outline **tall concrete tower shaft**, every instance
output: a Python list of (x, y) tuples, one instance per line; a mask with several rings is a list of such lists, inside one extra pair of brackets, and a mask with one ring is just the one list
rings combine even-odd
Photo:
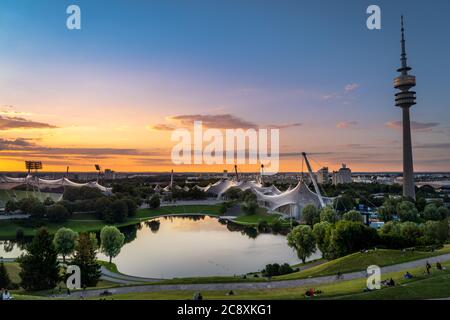
[(409, 90), (416, 86), (416, 77), (407, 73), (412, 69), (407, 65), (406, 50), (406, 43), (404, 33), (404, 28), (403, 15), (401, 18), (401, 67), (397, 70), (401, 74), (396, 78), (394, 80), (394, 88), (400, 91), (395, 96), (396, 106), (402, 108), (403, 132), (403, 195), (415, 199), (414, 173), (413, 166), (412, 144), (411, 139), (410, 116), (410, 107), (416, 104), (416, 92)]

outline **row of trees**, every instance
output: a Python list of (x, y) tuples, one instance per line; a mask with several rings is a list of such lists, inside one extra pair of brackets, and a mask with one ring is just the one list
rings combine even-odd
[(406, 200), (399, 198), (386, 198), (382, 206), (378, 209), (381, 219), (386, 222), (393, 220), (397, 218), (401, 221), (422, 222), (430, 220), (434, 221), (445, 220), (450, 214), (449, 210), (445, 207), (435, 203), (431, 203), (424, 206), (422, 211), (419, 211), (416, 204), (411, 201)]
[(46, 228), (40, 228), (37, 232), (31, 243), (26, 246), (26, 253), (21, 256), (18, 260), (21, 268), (20, 275), (22, 288), (32, 291), (52, 289), (65, 277), (61, 275), (61, 268), (58, 259), (58, 255), (62, 256), (64, 264), (70, 255), (70, 263), (80, 267), (81, 273), (81, 282), (83, 286), (95, 286), (100, 278), (100, 266), (97, 261), (97, 254), (99, 250), (109, 257), (111, 262), (112, 258), (118, 255), (123, 245), (125, 236), (116, 228), (112, 226), (105, 226), (100, 233), (100, 246), (95, 234), (91, 233), (84, 233), (78, 234), (70, 229), (66, 228), (62, 228), (57, 231), (54, 236), (50, 235)]
[(47, 218), (52, 222), (62, 222), (69, 218), (71, 214), (68, 209), (60, 203), (55, 203), (52, 199), (48, 198), (43, 202), (40, 201), (36, 198), (32, 197), (24, 198), (17, 202), (10, 200), (6, 203), (5, 207), (5, 211), (10, 213), (18, 210), (25, 214), (30, 214), (32, 218), (37, 219)]
[(352, 210), (341, 215), (329, 206), (319, 210), (313, 206), (306, 206), (302, 211), (303, 219), (306, 224), (295, 227), (287, 236), (289, 246), (295, 248), (300, 259), (304, 262), (318, 248), (326, 259), (334, 259), (350, 253), (377, 246), (382, 246), (392, 248), (404, 248), (414, 246), (435, 246), (446, 242), (449, 237), (449, 222), (448, 218), (436, 221), (430, 220), (423, 223), (418, 223), (410, 221), (398, 222), (389, 222), (384, 225), (380, 232), (363, 224), (363, 218), (359, 212)]

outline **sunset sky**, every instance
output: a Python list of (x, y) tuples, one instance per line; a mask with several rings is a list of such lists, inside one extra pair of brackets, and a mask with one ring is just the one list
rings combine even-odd
[[(188, 1), (70, 0), (0, 0), (0, 171), (24, 170), (23, 160), (43, 160), (45, 171), (64, 171), (68, 165), (73, 170), (92, 171), (94, 162), (117, 171), (218, 171), (232, 166), (174, 166), (171, 161), (171, 133), (174, 128), (191, 128), (194, 120), (203, 120), (205, 126), (213, 128), (280, 128), (281, 171), (299, 171), (302, 167), (299, 152), (310, 152), (314, 169), (326, 164), (332, 170), (345, 163), (354, 171), (401, 171), (401, 110), (395, 107), (392, 81), (400, 64), (400, 15), (405, 14), (408, 61), (417, 77), (417, 104), (411, 110), (415, 171), (450, 171), (450, 53), (449, 28), (450, 1), (376, 1), (348, 0), (344, 1), (192, 0)], [(366, 26), (366, 7), (377, 3), (382, 9), (382, 30), (369, 31)], [(81, 7), (82, 30), (66, 29), (66, 7), (74, 3)], [(243, 166), (241, 170), (257, 171), (257, 166)]]

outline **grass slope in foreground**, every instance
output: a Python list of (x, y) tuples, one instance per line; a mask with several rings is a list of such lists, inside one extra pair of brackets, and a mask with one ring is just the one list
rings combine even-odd
[[(421, 299), (444, 298), (450, 297), (450, 261), (443, 264), (448, 270), (440, 271), (433, 269), (430, 275), (426, 275), (423, 267), (408, 270), (415, 277), (408, 280), (403, 277), (406, 270), (382, 275), (382, 280), (393, 278), (397, 285), (390, 288), (386, 287), (372, 292), (362, 292), (366, 287), (366, 279), (361, 279), (337, 281), (333, 283), (321, 284), (315, 285), (313, 289), (322, 291), (322, 294), (313, 298), (309, 298), (305, 297), (305, 293), (312, 286), (301, 286), (293, 288), (270, 289), (258, 290), (235, 290), (233, 295), (227, 295), (228, 291), (220, 290), (202, 291), (203, 298), (213, 300), (274, 300), (281, 299), (290, 300), (295, 299), (308, 300), (331, 299), (365, 299), (369, 300), (378, 299)], [(183, 291), (179, 290), (177, 291), (168, 291), (119, 294), (108, 297), (105, 299), (126, 300), (182, 300), (191, 299), (196, 291), (192, 290)], [(93, 299), (99, 299), (100, 297), (90, 298)]]
[(286, 275), (274, 277), (273, 280), (284, 280), (299, 279), (332, 275), (336, 275), (339, 271), (342, 273), (347, 273), (365, 270), (369, 265), (377, 265), (381, 267), (391, 265), (403, 263), (415, 260), (423, 259), (448, 253), (450, 253), (450, 245), (446, 245), (441, 249), (432, 252), (410, 251), (406, 251), (386, 249), (371, 250), (366, 253), (357, 252), (319, 265), (306, 270), (293, 273)]

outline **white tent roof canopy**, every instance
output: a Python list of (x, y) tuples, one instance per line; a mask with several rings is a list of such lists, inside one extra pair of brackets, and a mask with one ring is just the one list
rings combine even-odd
[(26, 177), (22, 178), (4, 177), (0, 177), (0, 189), (11, 189), (17, 186), (25, 184), (31, 185), (37, 187), (53, 188), (57, 188), (67, 186), (79, 188), (84, 186), (98, 189), (103, 192), (109, 194), (112, 192), (112, 188), (108, 188), (101, 185), (96, 181), (92, 181), (85, 183), (80, 183), (74, 182), (64, 177), (62, 178), (52, 180), (39, 178), (31, 175), (27, 175)]

